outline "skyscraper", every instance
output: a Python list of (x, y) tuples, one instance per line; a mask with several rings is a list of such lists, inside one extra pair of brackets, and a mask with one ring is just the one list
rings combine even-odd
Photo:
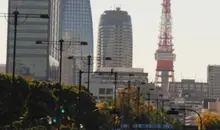
[(220, 81), (219, 83), (220, 75), (220, 65), (208, 65), (207, 70), (207, 80), (209, 87), (209, 98), (219, 98), (220, 96)]
[[(133, 51), (133, 47), (132, 28), (132, 24), (130, 15), (126, 11), (122, 11), (120, 8), (116, 8), (116, 10), (108, 10), (103, 13), (100, 18), (98, 37), (97, 56), (97, 69), (101, 67), (124, 67), (128, 68), (132, 67)], [(110, 61), (105, 60), (106, 58), (107, 57), (111, 57)]]
[[(84, 46), (72, 45), (68, 43), (66, 43), (65, 51), (63, 52), (65, 56), (72, 55), (75, 57), (75, 62), (73, 61), (69, 61), (64, 57), (63, 64), (63, 82), (70, 84), (76, 84), (78, 76), (78, 71), (76, 71), (80, 69), (88, 71), (87, 70), (87, 57), (89, 54), (93, 57), (93, 29), (92, 16), (91, 11), (90, 0), (61, 0), (61, 18), (60, 16), (61, 30), (62, 38), (67, 41), (72, 41), (72, 44), (77, 44), (82, 41), (88, 42), (88, 46)], [(72, 66), (72, 64), (75, 69), (72, 71), (70, 71)], [(92, 69), (93, 68), (91, 64), (91, 71)]]
[[(21, 0), (17, 1), (13, 0), (9, 0), (9, 8), (8, 12), (13, 13), (16, 9), (21, 14), (27, 14), (27, 18), (22, 17), (18, 16), (17, 37), (16, 42), (17, 40), (16, 51), (16, 58), (15, 73), (21, 75), (30, 77), (34, 79), (43, 80), (57, 80), (58, 76), (58, 72), (57, 72), (59, 64), (57, 58), (58, 60), (58, 52), (55, 47), (55, 45), (44, 44), (40, 45), (35, 44), (37, 40), (46, 41), (57, 40), (59, 36), (59, 25), (58, 27), (59, 19), (59, 0)], [(12, 73), (13, 51), (14, 45), (13, 47), (14, 37), (14, 25), (8, 24), (7, 50), (7, 63), (6, 73)], [(48, 14), (51, 18), (47, 19), (29, 17), (28, 14)], [(14, 18), (9, 16), (9, 23), (13, 23)]]

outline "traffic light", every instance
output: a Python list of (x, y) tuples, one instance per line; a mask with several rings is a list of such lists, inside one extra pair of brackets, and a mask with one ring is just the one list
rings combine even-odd
[(64, 114), (65, 112), (65, 110), (63, 109), (61, 109), (61, 113)]
[(56, 118), (53, 118), (52, 121), (53, 124), (56, 124), (57, 122)]
[(60, 111), (63, 115), (65, 112), (65, 108), (64, 110), (63, 106), (60, 106)]

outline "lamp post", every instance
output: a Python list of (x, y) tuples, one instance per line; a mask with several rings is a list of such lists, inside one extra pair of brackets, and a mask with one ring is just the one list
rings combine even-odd
[[(91, 60), (95, 59), (91, 57), (93, 56), (89, 55), (87, 57), (88, 62), (87, 63), (88, 68), (87, 66), (88, 70), (87, 71), (88, 77), (87, 86), (89, 93), (90, 91), (90, 80), (91, 68), (90, 70), (91, 67), (90, 66), (92, 65)], [(70, 60), (74, 60), (78, 57), (76, 56), (68, 56), (68, 59)], [(104, 61), (105, 60), (112, 60), (112, 58), (110, 57), (105, 57)], [(98, 56), (97, 58), (99, 58)], [(74, 63), (73, 65), (75, 65)], [(85, 73), (84, 71), (83, 73)]]
[[(133, 74), (129, 74), (128, 87), (128, 92), (127, 90), (128, 94), (127, 103), (128, 113), (129, 115), (130, 109), (130, 96), (131, 82), (131, 77), (135, 75)], [(129, 120), (129, 124), (128, 122), (129, 126), (129, 130), (130, 129), (130, 125), (132, 121)]]
[(139, 117), (139, 112), (140, 98), (140, 87), (138, 87), (137, 90), (137, 120), (138, 118), (137, 130), (139, 130), (139, 120), (140, 122)]
[(161, 115), (162, 113), (161, 117), (162, 115), (161, 119), (161, 123), (163, 126), (164, 120), (163, 114), (164, 110), (164, 100), (161, 98), (163, 98), (163, 94), (159, 94), (159, 95), (161, 102)]
[[(17, 26), (19, 25), (18, 20), (18, 18), (24, 18), (24, 21), (21, 22), (21, 24), (25, 23), (28, 18), (36, 18), (49, 19), (49, 15), (47, 14), (35, 14), (21, 13), (17, 10), (16, 10), (12, 13), (0, 13), (0, 17), (12, 17), (14, 18), (14, 22), (12, 24), (9, 20), (8, 23), (9, 24), (14, 25), (14, 31), (13, 52), (12, 67), (12, 86), (13, 86), (15, 82), (16, 60), (16, 52), (17, 36)], [(11, 122), (10, 127), (12, 129), (13, 129), (13, 125)], [(1, 16), (2, 15), (4, 16)]]
[[(58, 43), (59, 45), (60, 58), (59, 59), (59, 81), (58, 81), (60, 84), (61, 86), (62, 82), (62, 60), (63, 56), (62, 56), (64, 49), (63, 51), (63, 46), (64, 42), (69, 42), (71, 45), (80, 45), (84, 46), (89, 44), (87, 42), (77, 41), (65, 41), (62, 39), (58, 40), (60, 41), (36, 41), (36, 44), (46, 44), (44, 43), (49, 44), (54, 44)], [(77, 42), (79, 44), (71, 44), (73, 42)]]
[(152, 88), (150, 88), (148, 94), (147, 92), (148, 104), (148, 115), (150, 112), (150, 106), (149, 108), (150, 104), (151, 96), (151, 91), (155, 90)]
[(88, 62), (87, 66), (88, 65), (87, 69), (88, 67), (88, 77), (87, 86), (89, 93), (90, 91), (90, 72), (91, 58), (93, 56), (90, 55), (89, 54), (87, 60), (88, 60), (87, 64)]
[(77, 129), (80, 130), (81, 129), (80, 125), (81, 121), (80, 116), (80, 104), (81, 106), (80, 101), (81, 95), (81, 91), (82, 83), (81, 85), (82, 79), (81, 80), (82, 76), (82, 72), (83, 74), (82, 70), (79, 70), (79, 88), (78, 97), (78, 101), (77, 106), (78, 104), (77, 109), (78, 107), (77, 111), (78, 109), (77, 113), (77, 117), (76, 115), (78, 122)]
[[(133, 74), (129, 74), (128, 87), (128, 95), (130, 92), (131, 86), (131, 82), (130, 78), (135, 75)], [(130, 102), (129, 95), (128, 96), (128, 108), (130, 106)]]
[(171, 110), (167, 111), (167, 114), (177, 115), (180, 113), (176, 110), (186, 111), (190, 111), (196, 113), (200, 119), (200, 129), (202, 130), (203, 126), (203, 123), (201, 115), (196, 111), (192, 109), (184, 108), (171, 108)]
[(115, 130), (116, 128), (116, 123), (115, 125), (116, 119), (116, 102), (117, 104), (116, 99), (117, 94), (116, 96), (117, 92), (117, 82), (118, 74), (116, 71), (115, 73), (113, 69), (111, 69), (111, 74), (114, 74), (114, 123), (113, 127), (114, 125), (113, 129)]
[[(150, 118), (150, 107), (151, 95), (151, 91), (155, 90), (153, 89), (155, 88), (150, 88), (148, 94), (147, 92), (148, 105), (148, 118), (149, 122), (148, 122), (149, 124), (151, 119)], [(148, 126), (149, 128), (149, 125)]]
[[(91, 68), (90, 70), (91, 67), (89, 66), (93, 65), (91, 63), (92, 56), (90, 55), (88, 55), (87, 57), (88, 63), (87, 61), (88, 65), (87, 63), (88, 67), (87, 66), (88, 70), (88, 77), (87, 86), (89, 93), (90, 91), (90, 74)], [(113, 59), (110, 57), (106, 57), (105, 56), (104, 61), (109, 61)]]

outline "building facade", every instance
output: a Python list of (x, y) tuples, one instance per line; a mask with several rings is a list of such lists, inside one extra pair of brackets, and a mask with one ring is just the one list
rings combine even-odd
[[(78, 80), (78, 71), (79, 69), (88, 71), (87, 70), (87, 56), (90, 55), (93, 57), (93, 26), (91, 9), (90, 0), (61, 0), (61, 15), (60, 19), (61, 33), (63, 39), (67, 41), (71, 41), (71, 43), (67, 42), (66, 43), (65, 51), (62, 53), (67, 56), (69, 55), (74, 56), (74, 61), (68, 61), (64, 56), (63, 67), (63, 81), (64, 83), (73, 84), (77, 84)], [(83, 41), (88, 43), (88, 45), (86, 46), (82, 46), (76, 45), (74, 44), (78, 44)], [(92, 72), (94, 66), (90, 66)], [(72, 71), (69, 70), (74, 70)]]
[(129, 86), (128, 81), (130, 81), (130, 86), (137, 86), (141, 87), (142, 84), (147, 84), (148, 82), (148, 73), (144, 73), (143, 69), (141, 68), (125, 68), (117, 67), (113, 68), (107, 67), (102, 67), (104, 68), (99, 68), (92, 76), (91, 74), (90, 87), (90, 92), (93, 93), (93, 94), (97, 101), (98, 100), (104, 100), (109, 99), (109, 100), (114, 98), (114, 94), (115, 88), (114, 83), (115, 79), (114, 74), (111, 74), (111, 70), (118, 73), (117, 80), (117, 84), (116, 89), (124, 88)]
[(169, 83), (169, 86), (168, 91), (171, 97), (176, 98), (174, 97), (179, 97), (180, 94), (186, 92), (186, 91), (188, 92), (192, 95), (196, 93), (200, 93), (200, 97), (201, 96), (203, 97), (201, 98), (208, 97), (208, 92), (209, 86), (208, 88), (208, 83), (200, 82), (195, 82), (195, 80), (188, 79), (184, 79), (182, 80), (180, 81), (182, 82), (173, 82)]
[(0, 73), (5, 73), (6, 71), (6, 65), (4, 64), (0, 64)]
[[(119, 8), (116, 8), (116, 10), (108, 10), (103, 13), (100, 18), (100, 21), (98, 31), (98, 36), (97, 57), (97, 69), (101, 67), (123, 67), (127, 68), (132, 67), (133, 53), (133, 48), (132, 25), (131, 18), (127, 11), (123, 11)], [(112, 58), (111, 59), (110, 61), (104, 60), (108, 57)]]
[[(9, 4), (8, 12), (13, 13), (16, 9), (21, 14), (26, 14), (22, 16), (18, 15), (17, 37), (16, 52), (16, 63), (15, 67), (16, 73), (22, 76), (26, 76), (30, 77), (34, 79), (43, 80), (58, 80), (58, 73), (57, 69), (59, 65), (58, 62), (58, 51), (55, 50), (56, 45), (48, 44), (36, 45), (36, 41), (40, 40), (41, 41), (47, 41), (56, 40), (59, 36), (59, 25), (58, 27), (59, 19), (59, 0), (18, 0), (9, 0)], [(14, 26), (8, 23), (7, 51), (7, 63), (6, 73), (12, 73), (13, 64), (13, 60)], [(47, 14), (51, 17), (48, 19), (40, 18), (40, 14)], [(12, 16), (8, 18), (9, 23), (13, 23), (14, 19)], [(39, 16), (34, 18), (27, 14), (38, 14)]]
[(204, 105), (203, 112), (214, 112), (220, 114), (220, 99), (219, 98), (217, 99), (212, 99), (210, 100), (209, 98), (209, 101), (206, 101), (206, 108)]
[(207, 81), (209, 85), (209, 98), (219, 98), (220, 96), (220, 65), (209, 65), (207, 69)]

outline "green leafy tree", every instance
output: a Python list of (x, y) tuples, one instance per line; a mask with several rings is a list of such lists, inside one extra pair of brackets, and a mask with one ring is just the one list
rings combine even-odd
[[(79, 106), (78, 98), (79, 94), (78, 87), (65, 85), (60, 85), (56, 83), (47, 82), (43, 82), (35, 80), (26, 80), (21, 77), (17, 76), (15, 83), (12, 87), (11, 76), (0, 74), (0, 116), (4, 118), (0, 118), (0, 129), (14, 121), (14, 125), (17, 128), (35, 130), (33, 129), (38, 129), (38, 126), (44, 126), (46, 130), (50, 128), (46, 117), (49, 116), (53, 118), (57, 118), (58, 123), (69, 129), (73, 129), (78, 124), (82, 124), (86, 130), (92, 130), (97, 129), (104, 124), (103, 119), (107, 120), (109, 118), (97, 109), (95, 100), (85, 87), (82, 87), (82, 91), (80, 95), (80, 104)], [(57, 127), (56, 125), (52, 125), (52, 127)], [(18, 119), (23, 116), (22, 120)], [(80, 113), (79, 113), (78, 109), (80, 107)], [(78, 116), (79, 118), (75, 118)]]
[(31, 123), (31, 126), (37, 126), (42, 122), (39, 122), (39, 120), (45, 117), (49, 116), (54, 117), (54, 113), (56, 106), (56, 100), (57, 100), (53, 93), (48, 87), (49, 83), (45, 82), (40, 82), (35, 80), (30, 82), (29, 82), (31, 90), (30, 93), (26, 106), (26, 112), (24, 115), (24, 126), (29, 126)]
[(100, 120), (90, 120), (93, 119), (99, 119), (100, 114), (98, 110), (97, 109), (95, 100), (91, 97), (92, 96), (85, 91), (82, 91), (80, 97), (80, 117), (82, 118), (79, 118), (81, 123), (81, 125), (82, 123), (85, 129), (90, 130), (98, 129), (100, 124), (99, 121)]
[(24, 110), (24, 106), (26, 102), (26, 100), (29, 94), (29, 86), (27, 82), (22, 77), (18, 76), (16, 76), (15, 81), (16, 82), (12, 83), (12, 77), (9, 75), (4, 74), (0, 74), (0, 118), (1, 116), (0, 123), (0, 128), (16, 120), (21, 116), (22, 116)]

